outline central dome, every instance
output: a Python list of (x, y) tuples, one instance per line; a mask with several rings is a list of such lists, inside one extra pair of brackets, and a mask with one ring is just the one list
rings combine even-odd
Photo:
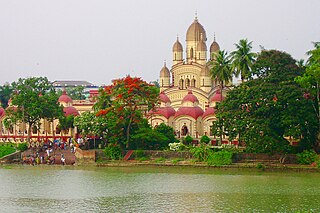
[(187, 31), (186, 40), (189, 41), (200, 41), (202, 36), (202, 40), (205, 41), (207, 40), (206, 33), (202, 25), (199, 23), (197, 18), (195, 18), (194, 22), (190, 25)]

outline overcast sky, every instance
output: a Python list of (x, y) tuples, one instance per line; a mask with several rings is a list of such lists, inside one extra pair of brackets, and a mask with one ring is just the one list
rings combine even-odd
[(221, 48), (229, 52), (234, 50), (234, 44), (244, 37), (253, 42), (254, 51), (260, 51), (260, 45), (267, 49), (276, 49), (288, 52), (296, 59), (306, 58), (305, 52), (313, 48), (312, 41), (320, 41), (320, 0), (220, 0), (204, 0), (200, 1), (192, 0), (164, 0), (160, 1), (148, 0), (119, 0), (115, 1), (101, 0), (0, 0), (0, 84), (15, 81), (20, 77), (44, 76), (51, 80), (86, 80), (98, 85), (110, 83), (112, 79), (123, 77), (127, 74), (141, 77), (147, 81), (159, 79), (159, 72), (165, 60), (170, 67), (172, 63), (172, 46), (178, 34), (185, 51), (185, 43), (186, 31), (193, 21), (197, 10), (199, 22), (204, 26), (208, 38), (207, 45), (209, 50), (215, 32), (217, 41)]

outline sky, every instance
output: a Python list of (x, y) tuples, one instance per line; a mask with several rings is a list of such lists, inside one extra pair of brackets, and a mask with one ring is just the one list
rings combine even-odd
[(137, 76), (149, 82), (159, 79), (159, 73), (165, 61), (169, 68), (172, 64), (172, 47), (178, 36), (185, 50), (186, 31), (193, 21), (196, 13), (200, 23), (204, 26), (208, 38), (207, 44), (208, 50), (214, 38), (214, 33), (221, 48), (229, 52), (234, 50), (234, 44), (245, 38), (253, 42), (253, 51), (259, 52), (262, 47), (266, 49), (277, 49), (289, 53), (296, 59), (307, 59), (305, 53), (313, 47), (312, 41), (320, 41), (320, 0), (183, 0), (163, 0), (159, 1), (141, 0), (119, 0), (115, 1), (99, 0), (0, 0), (0, 85), (23, 78), (38, 76), (47, 77), (50, 81), (61, 80), (85, 80), (97, 85), (109, 85), (112, 79), (121, 78), (127, 75)]

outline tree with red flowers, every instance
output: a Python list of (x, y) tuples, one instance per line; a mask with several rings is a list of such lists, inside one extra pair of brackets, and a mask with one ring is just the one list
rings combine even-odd
[(143, 116), (151, 109), (154, 107), (158, 99), (159, 89), (155, 86), (148, 83), (140, 78), (136, 77), (132, 77), (128, 75), (124, 78), (113, 80), (112, 85), (108, 86), (101, 90), (95, 108), (96, 112), (96, 116), (100, 116), (111, 117), (114, 119), (114, 115), (117, 117), (113, 124), (113, 127), (121, 131), (121, 133), (117, 132), (125, 138), (123, 142), (128, 149), (130, 142), (130, 136), (132, 129), (138, 125), (143, 120)]

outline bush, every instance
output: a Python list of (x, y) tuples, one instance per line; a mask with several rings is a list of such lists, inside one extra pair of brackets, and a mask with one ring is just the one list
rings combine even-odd
[(201, 144), (202, 143), (208, 144), (211, 140), (207, 135), (203, 135), (200, 140)]
[(306, 150), (301, 153), (298, 153), (297, 155), (297, 159), (299, 164), (311, 164), (317, 161), (319, 158), (317, 154), (314, 150)]
[(16, 151), (15, 148), (11, 147), (13, 146), (7, 145), (2, 145), (4, 146), (0, 146), (0, 158), (1, 158), (7, 155), (14, 153)]
[(192, 137), (188, 135), (188, 136), (185, 137), (184, 142), (187, 144), (185, 145), (190, 145), (192, 143), (193, 139)]
[(146, 155), (144, 151), (145, 150), (134, 150), (134, 155), (135, 159), (146, 157)]
[(233, 152), (228, 151), (224, 150), (215, 152), (213, 150), (206, 146), (198, 146), (196, 147), (191, 147), (190, 150), (191, 154), (200, 161), (203, 162), (207, 162), (209, 166), (210, 165), (215, 166), (228, 165), (232, 163), (232, 160)]
[(228, 165), (232, 164), (232, 159), (233, 153), (228, 151), (222, 150), (223, 151), (213, 152), (215, 153), (209, 155), (208, 158), (207, 162), (209, 166), (210, 165), (217, 166)]
[(195, 147), (191, 147), (189, 151), (190, 151), (190, 152), (193, 156), (194, 157), (199, 161), (203, 162), (208, 160), (208, 157), (213, 151), (206, 146), (197, 146)]
[(19, 145), (18, 143), (17, 149), (22, 152), (28, 149), (28, 147), (27, 143), (20, 143)]
[(108, 144), (108, 146), (106, 147), (104, 151), (106, 155), (107, 158), (110, 159), (114, 160), (118, 160), (122, 158), (122, 152), (120, 146), (115, 144)]

